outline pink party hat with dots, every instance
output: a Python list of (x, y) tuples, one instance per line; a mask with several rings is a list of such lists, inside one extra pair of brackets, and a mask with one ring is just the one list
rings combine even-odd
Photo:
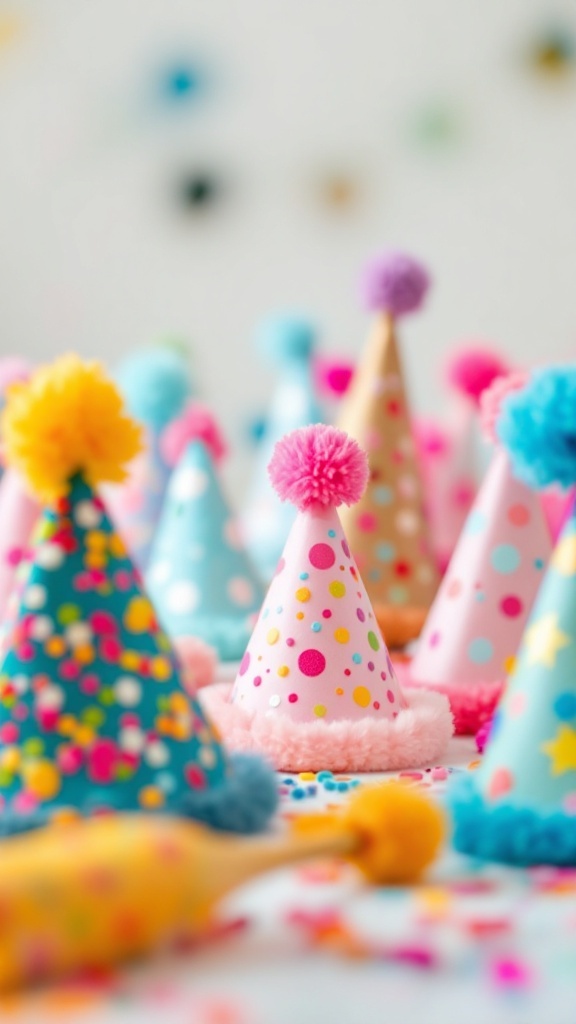
[(18, 569), (29, 554), (34, 526), (40, 515), (40, 505), (27, 493), (22, 479), (16, 470), (8, 468), (0, 481), (0, 624), (4, 621), (15, 584)]
[[(475, 733), (492, 715), (501, 695), (507, 675), (511, 672), (522, 635), (551, 552), (551, 539), (538, 494), (514, 475), (505, 445), (497, 444), (489, 470), (465, 525), (420, 639), (416, 655), (409, 665), (399, 665), (398, 670), (404, 683), (432, 688), (449, 696), (457, 733)], [(499, 379), (484, 393), (482, 404), (485, 433), (494, 443), (501, 404), (508, 394), (523, 388), (527, 379), (525, 374), (514, 374)]]
[(424, 764), (439, 758), (452, 732), (452, 721), (447, 700), (439, 694), (413, 690), (409, 701), (404, 697), (371, 604), (347, 542), (336, 507), (358, 501), (367, 485), (368, 469), (366, 456), (358, 444), (343, 432), (322, 424), (296, 430), (277, 443), (269, 469), (272, 482), (281, 499), (293, 503), (299, 510), (232, 689), (225, 685), (210, 688), (201, 695), (231, 749), (264, 751), (280, 770), (376, 771)]

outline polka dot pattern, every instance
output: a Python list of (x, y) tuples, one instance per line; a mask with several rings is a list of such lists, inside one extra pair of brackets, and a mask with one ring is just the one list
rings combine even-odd
[[(368, 597), (345, 538), (337, 513), (330, 509), (310, 517), (301, 515), (296, 521), (285, 549), (283, 572), (273, 579), (236, 681), (232, 700), (267, 715), (278, 714), (303, 722), (320, 718), (327, 722), (345, 719), (359, 720), (367, 715), (391, 718), (405, 705)], [(392, 693), (393, 703), (386, 698), (387, 691)], [(279, 704), (270, 700), (279, 697)]]
[[(189, 788), (190, 765), (201, 764), (205, 784), (220, 783), (226, 770), (220, 745), (197, 704), (182, 689), (167, 637), (158, 621), (153, 606), (140, 589), (139, 578), (101, 502), (79, 478), (73, 484), (70, 494), (44, 513), (39, 525), (38, 560), (33, 560), (26, 585), (20, 595), (20, 611), (10, 627), (0, 681), (0, 739), (14, 753), (0, 762), (0, 796), (2, 804), (18, 815), (56, 815), (62, 807), (77, 808), (83, 814), (95, 809), (136, 811), (162, 807), (180, 799)], [(172, 781), (172, 788), (161, 786), (156, 773), (160, 768)], [(89, 802), (98, 785), (98, 809)]]

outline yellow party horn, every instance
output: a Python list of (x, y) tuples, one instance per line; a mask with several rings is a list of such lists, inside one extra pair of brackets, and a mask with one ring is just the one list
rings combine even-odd
[(25, 835), (7, 839), (0, 844), (0, 990), (81, 971), (101, 969), (199, 936), (208, 929), (214, 905), (234, 888), (257, 874), (294, 862), (325, 856), (339, 856), (353, 862), (372, 883), (405, 883), (415, 880), (436, 855), (445, 833), (441, 810), (422, 794), (393, 783), (361, 789), (340, 812), (307, 815), (297, 819), (286, 836), (244, 840), (216, 833), (188, 821), (167, 817), (118, 815), (53, 825)]

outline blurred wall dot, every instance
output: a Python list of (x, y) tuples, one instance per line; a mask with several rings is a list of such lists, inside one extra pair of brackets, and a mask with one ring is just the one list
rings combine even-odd
[(334, 213), (346, 212), (357, 206), (362, 199), (363, 185), (360, 175), (350, 171), (336, 169), (322, 174), (315, 180), (314, 195), (324, 209)]
[(163, 65), (158, 74), (158, 90), (160, 99), (172, 107), (185, 107), (192, 101), (196, 101), (201, 94), (205, 91), (207, 83), (207, 76), (204, 67), (192, 60), (179, 60)]
[(14, 13), (8, 12), (0, 12), (0, 49), (8, 46), (15, 41), (22, 35), (24, 28), (24, 21)]
[(568, 26), (555, 25), (543, 30), (532, 42), (528, 48), (528, 67), (542, 78), (556, 79), (565, 76), (574, 71), (576, 59), (576, 35)]
[(176, 183), (176, 199), (178, 204), (183, 211), (188, 213), (203, 212), (213, 207), (222, 198), (223, 186), (222, 181), (215, 172), (205, 169), (189, 170), (181, 174)]
[(463, 113), (456, 104), (449, 100), (439, 99), (433, 99), (425, 102), (414, 109), (407, 119), (405, 135), (410, 146), (424, 152), (435, 153), (445, 152), (454, 149), (462, 143), (465, 133), (465, 121)]

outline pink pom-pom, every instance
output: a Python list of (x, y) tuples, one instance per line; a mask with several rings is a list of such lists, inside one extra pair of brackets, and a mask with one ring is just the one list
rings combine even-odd
[(414, 437), (418, 451), (423, 456), (439, 457), (448, 454), (451, 446), (451, 442), (447, 432), (441, 425), (432, 420), (422, 419), (418, 419), (413, 422), (413, 429)]
[(366, 488), (369, 474), (367, 456), (355, 440), (336, 428), (321, 423), (296, 430), (285, 436), (276, 444), (268, 470), (273, 485), (282, 500), (289, 501), (302, 511), (314, 505), (338, 507), (343, 504), (352, 505), (358, 501)]
[(313, 366), (316, 388), (321, 395), (340, 398), (346, 393), (354, 373), (354, 363), (350, 360), (322, 357), (318, 356), (314, 360)]
[(164, 457), (169, 465), (174, 466), (179, 460), (189, 443), (196, 440), (202, 441), (215, 462), (220, 462), (227, 452), (227, 447), (220, 429), (208, 407), (199, 402), (194, 401), (189, 404), (181, 416), (171, 422), (165, 429), (161, 438), (161, 449)]
[(496, 424), (500, 413), (503, 400), (511, 393), (523, 389), (529, 378), (529, 374), (523, 371), (519, 371), (495, 379), (491, 385), (483, 392), (480, 398), (480, 410), (482, 430), (487, 440), (497, 444)]
[(213, 648), (199, 638), (186, 636), (173, 637), (173, 642), (182, 670), (182, 681), (187, 692), (193, 696), (198, 690), (212, 684), (216, 678), (217, 654)]
[(361, 292), (366, 305), (370, 310), (387, 312), (396, 317), (415, 311), (422, 305), (430, 283), (428, 272), (417, 260), (403, 253), (391, 251), (374, 258), (365, 269), (361, 282)]
[(31, 365), (25, 360), (17, 356), (11, 356), (0, 359), (0, 394), (4, 394), (5, 391), (11, 384), (27, 380), (31, 372)]
[(492, 384), (493, 380), (509, 373), (511, 368), (502, 356), (494, 350), (472, 343), (451, 356), (446, 367), (446, 377), (449, 384), (474, 402), (478, 403), (482, 392)]

